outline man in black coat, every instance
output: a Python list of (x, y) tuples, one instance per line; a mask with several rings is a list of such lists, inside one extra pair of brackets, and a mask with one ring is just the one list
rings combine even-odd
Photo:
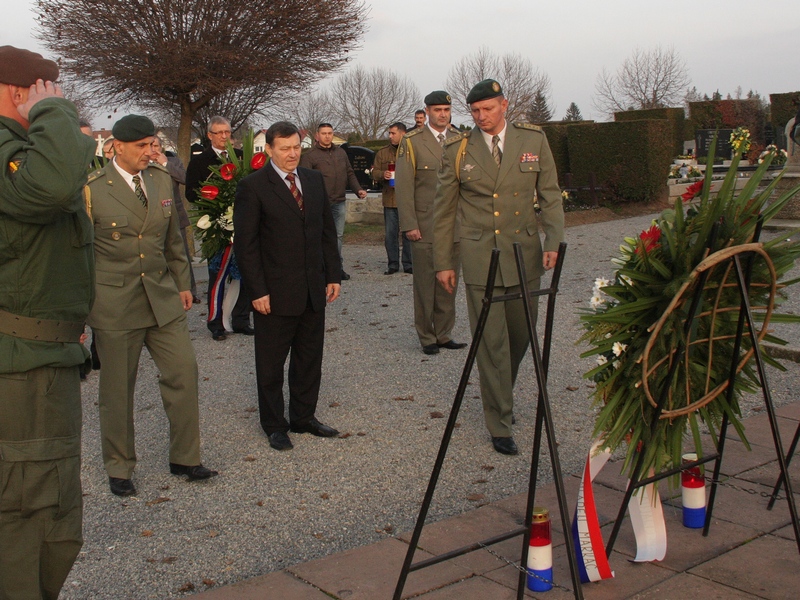
[[(316, 420), (315, 413), (320, 388), (324, 335), (325, 305), (337, 298), (340, 291), (341, 272), (335, 227), (322, 176), (319, 172), (298, 166), (301, 152), (299, 130), (290, 122), (277, 122), (266, 131), (266, 151), (271, 159), (269, 164), (243, 179), (238, 185), (234, 211), (234, 245), (243, 279), (254, 308), (256, 373), (261, 426), (269, 438), (270, 446), (277, 450), (287, 450), (294, 447), (286, 432), (309, 433), (322, 437), (334, 437), (340, 432)], [(283, 380), (284, 365), (290, 350), (289, 379), (289, 421), (284, 416)]]
[[(186, 199), (192, 203), (198, 200), (198, 191), (202, 182), (208, 179), (211, 173), (210, 167), (228, 162), (227, 149), (227, 144), (231, 136), (231, 127), (229, 121), (223, 117), (215, 116), (208, 121), (208, 136), (212, 146), (201, 153), (192, 157), (186, 170), (185, 191)], [(208, 294), (209, 318), (207, 325), (215, 341), (221, 341), (227, 339), (221, 311), (218, 317), (212, 319), (212, 293), (219, 271), (222, 253), (208, 260), (209, 279), (208, 286)], [(250, 300), (242, 286), (235, 304), (231, 312), (231, 325), (234, 332), (253, 336), (253, 329), (250, 325)], [(235, 149), (236, 155), (241, 158), (242, 150)]]

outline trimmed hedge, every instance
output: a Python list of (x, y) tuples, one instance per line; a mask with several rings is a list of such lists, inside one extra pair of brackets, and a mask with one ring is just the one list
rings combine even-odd
[(568, 155), (574, 184), (580, 187), (588, 185), (590, 173), (595, 173), (598, 185), (604, 188), (604, 196), (623, 201), (648, 201), (663, 195), (665, 188), (665, 179), (674, 154), (674, 124), (668, 119), (653, 119), (649, 120), (621, 121), (610, 123), (588, 123), (567, 127)]
[(575, 124), (557, 123), (547, 124), (542, 126), (547, 138), (549, 146), (553, 155), (557, 170), (560, 186), (564, 186), (563, 174), (570, 172), (570, 164), (567, 140), (567, 131)]
[(631, 110), (614, 113), (614, 118), (616, 122), (641, 120), (660, 119), (667, 119), (671, 124), (672, 134), (674, 141), (673, 151), (674, 155), (680, 155), (684, 153), (684, 140), (693, 138), (693, 129), (690, 137), (685, 137), (687, 132), (685, 114), (684, 108), (659, 108), (654, 109)]
[(770, 121), (776, 129), (783, 130), (788, 122), (796, 115), (798, 108), (797, 104), (800, 104), (800, 92), (769, 94), (771, 104)]
[(689, 102), (690, 115), (689, 120), (693, 132), (698, 129), (734, 129), (740, 126), (746, 127), (750, 131), (751, 139), (754, 143), (764, 144), (764, 127), (766, 116), (757, 99), (742, 99), (736, 100), (729, 100)]

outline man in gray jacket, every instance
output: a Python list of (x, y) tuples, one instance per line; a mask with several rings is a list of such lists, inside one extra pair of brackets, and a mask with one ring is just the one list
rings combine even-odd
[(342, 252), (343, 236), (346, 218), (346, 201), (345, 194), (348, 182), (351, 189), (361, 198), (365, 198), (367, 194), (361, 187), (350, 164), (347, 154), (343, 149), (333, 144), (334, 129), (330, 123), (320, 123), (315, 138), (316, 144), (301, 156), (300, 166), (316, 170), (322, 173), (326, 191), (331, 207), (336, 227), (339, 257), (342, 264), (341, 280), (349, 280), (351, 276), (344, 271)]

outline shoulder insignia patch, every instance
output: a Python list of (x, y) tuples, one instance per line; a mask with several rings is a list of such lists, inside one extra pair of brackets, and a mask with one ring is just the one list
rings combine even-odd
[(405, 138), (409, 138), (419, 134), (420, 133), (425, 129), (423, 128), (415, 128), (404, 135)]
[(454, 143), (461, 141), (462, 140), (464, 136), (460, 134), (459, 135), (446, 138), (445, 143), (444, 141), (444, 146), (447, 147), (453, 144)]
[(537, 131), (542, 131), (541, 126), (529, 123), (523, 122), (516, 122), (513, 124), (516, 128)]
[(148, 168), (154, 168), (166, 173), (168, 173), (167, 168), (157, 163), (151, 163), (153, 162), (149, 163)]
[(88, 176), (87, 184), (92, 182), (100, 178), (102, 174), (102, 169), (91, 172)]
[(397, 154), (397, 156), (398, 158), (404, 156), (406, 152), (405, 149), (405, 145), (401, 144), (398, 149)]

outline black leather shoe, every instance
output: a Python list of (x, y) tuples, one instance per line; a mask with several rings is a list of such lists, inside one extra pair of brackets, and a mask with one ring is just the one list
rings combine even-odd
[(297, 433), (310, 433), (319, 437), (333, 437), (339, 435), (339, 431), (318, 421), (316, 418), (312, 418), (308, 423), (301, 425), (290, 424), (290, 431)]
[(431, 344), (422, 347), (423, 353), (427, 355), (434, 355), (439, 353), (440, 352), (439, 347), (437, 344)]
[(342, 270), (341, 276), (341, 280), (343, 281), (352, 279), (351, 278), (351, 276), (347, 273), (343, 271)]
[(202, 465), (189, 466), (181, 465), (173, 463), (169, 463), (170, 473), (174, 475), (187, 476), (190, 481), (207, 479), (212, 477), (218, 475), (218, 472), (207, 468)]
[(234, 328), (234, 333), (237, 333), (249, 336), (253, 336), (255, 332), (253, 327), (249, 325), (246, 326), (238, 328)]
[(289, 450), (293, 448), (293, 445), (290, 439), (286, 433), (282, 431), (278, 431), (268, 435), (269, 445), (274, 449), (280, 451)]
[(398, 272), (398, 269), (396, 268), (388, 268), (384, 273), (384, 275), (390, 275), (394, 274)]
[(453, 350), (458, 349), (462, 349), (467, 347), (468, 343), (459, 343), (452, 340), (448, 340), (450, 341), (441, 344), (437, 343), (438, 348), (451, 349)]
[(203, 301), (197, 296), (193, 296), (192, 301), (193, 299), (193, 304), (199, 304)]
[(212, 339), (215, 341), (222, 341), (226, 340), (227, 336), (225, 332), (226, 331), (213, 331), (212, 334)]
[(508, 455), (518, 455), (518, 449), (512, 437), (492, 437), (492, 443), (495, 450), (500, 453)]
[(404, 269), (404, 273), (409, 274), (413, 274), (413, 268), (408, 268), (410, 269)]
[(116, 495), (123, 497), (132, 496), (136, 494), (136, 490), (131, 479), (126, 479), (111, 477), (109, 477), (109, 484), (111, 492)]

